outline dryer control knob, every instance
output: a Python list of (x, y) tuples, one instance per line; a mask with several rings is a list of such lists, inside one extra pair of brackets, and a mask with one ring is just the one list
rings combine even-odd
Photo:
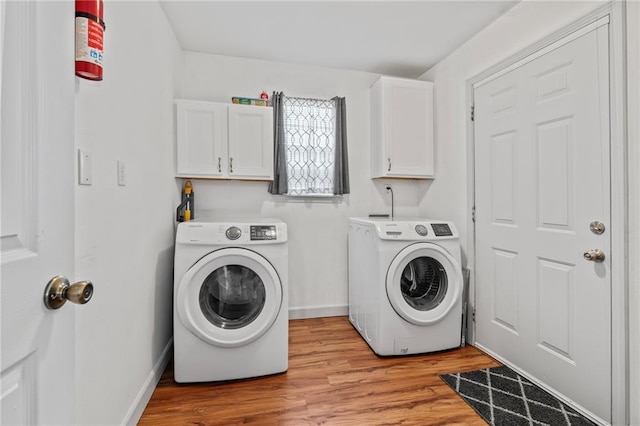
[(423, 225), (419, 224), (420, 225), (416, 225), (415, 228), (416, 233), (420, 235), (421, 236), (426, 236), (428, 233), (427, 227)]
[(226, 231), (226, 237), (231, 240), (235, 240), (239, 238), (241, 236), (242, 232), (240, 228), (234, 226), (229, 228)]

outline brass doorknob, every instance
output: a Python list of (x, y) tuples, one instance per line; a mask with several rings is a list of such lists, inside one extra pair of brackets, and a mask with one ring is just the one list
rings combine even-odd
[(71, 284), (67, 278), (63, 276), (56, 276), (49, 281), (45, 289), (44, 296), (44, 303), (47, 308), (53, 310), (58, 309), (64, 305), (67, 300), (73, 303), (80, 304), (85, 304), (92, 298), (93, 292), (93, 284), (89, 281), (81, 281)]
[(586, 260), (595, 262), (599, 263), (604, 261), (605, 259), (605, 255), (603, 251), (599, 249), (593, 249), (584, 253), (583, 255)]

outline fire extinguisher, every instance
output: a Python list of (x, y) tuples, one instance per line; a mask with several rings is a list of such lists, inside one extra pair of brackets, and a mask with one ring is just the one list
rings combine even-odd
[(86, 79), (99, 81), (103, 79), (104, 32), (106, 28), (103, 18), (103, 0), (75, 0), (75, 75)]

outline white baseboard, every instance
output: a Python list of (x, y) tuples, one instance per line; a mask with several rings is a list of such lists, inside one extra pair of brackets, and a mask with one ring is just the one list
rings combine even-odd
[(289, 309), (289, 320), (297, 319), (342, 316), (348, 316), (348, 305), (333, 305), (331, 306), (307, 307), (295, 307)]
[(133, 402), (121, 425), (124, 424), (133, 426), (137, 424), (141, 417), (156, 387), (170, 360), (173, 353), (173, 336), (168, 342), (154, 366), (142, 388)]

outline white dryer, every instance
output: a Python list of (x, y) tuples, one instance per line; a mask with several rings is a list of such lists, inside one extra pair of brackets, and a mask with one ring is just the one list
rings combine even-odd
[(348, 242), (349, 264), (349, 320), (375, 353), (382, 356), (424, 353), (454, 348), (461, 345), (463, 280), (459, 236), (452, 222), (421, 219), (400, 219), (350, 218)]
[(179, 223), (176, 234), (174, 277), (174, 379), (178, 383), (232, 380), (284, 372), (288, 367), (288, 259), (287, 226), (278, 219), (242, 219), (238, 220), (206, 219)]

